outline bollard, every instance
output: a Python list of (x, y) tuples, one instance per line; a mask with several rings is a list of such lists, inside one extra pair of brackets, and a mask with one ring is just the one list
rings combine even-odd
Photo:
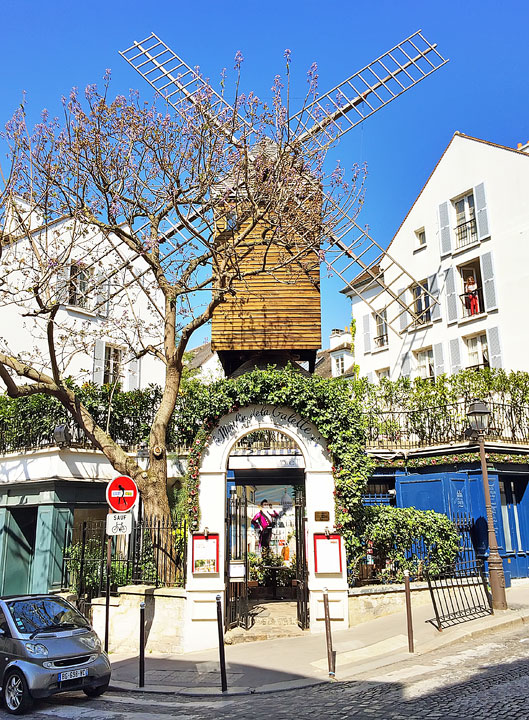
[(221, 680), (221, 689), (223, 693), (227, 691), (227, 686), (226, 665), (225, 658), (224, 639), (222, 615), (221, 595), (220, 594), (216, 596), (217, 608), (217, 621), (218, 627), (219, 649)]
[(405, 595), (406, 607), (407, 624), (408, 640), (408, 647), (410, 653), (414, 653), (414, 649), (413, 626), (412, 621), (411, 598), (410, 585), (409, 570), (404, 570)]
[(139, 680), (138, 685), (140, 688), (144, 687), (145, 675), (145, 603), (143, 600), (140, 604), (140, 624), (139, 647)]
[(109, 536), (107, 540), (107, 569), (106, 584), (105, 617), (105, 625), (104, 648), (105, 652), (108, 653), (109, 645), (109, 625), (110, 603), (110, 582), (111, 570), (112, 542), (112, 538)]
[(327, 588), (323, 588), (323, 593), (324, 613), (326, 637), (327, 653), (328, 659), (329, 677), (334, 678), (335, 674), (336, 655), (333, 649), (332, 644), (331, 625), (330, 618), (328, 594)]

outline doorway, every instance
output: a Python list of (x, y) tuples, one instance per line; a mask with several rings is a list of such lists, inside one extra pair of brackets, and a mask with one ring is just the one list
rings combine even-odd
[(237, 626), (249, 629), (257, 622), (269, 624), (294, 624), (302, 629), (308, 628), (308, 577), (306, 549), (304, 470), (296, 468), (274, 469), (257, 469), (233, 471), (228, 481), (227, 516), (227, 555), (226, 582), (227, 589), (226, 630)]
[(30, 592), (32, 569), (35, 547), (38, 507), (25, 507), (23, 508), (14, 508), (8, 511), (8, 520), (6, 524), (7, 539), (5, 545), (5, 556), (2, 594), (7, 595), (24, 594)]

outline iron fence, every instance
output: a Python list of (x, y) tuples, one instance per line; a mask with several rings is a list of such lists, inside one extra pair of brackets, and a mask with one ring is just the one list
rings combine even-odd
[[(409, 449), (463, 442), (466, 438), (465, 432), (469, 426), (467, 414), (468, 404), (465, 400), (454, 403), (408, 411), (398, 410), (384, 410), (374, 409), (366, 413), (367, 421), (367, 446), (371, 449)], [(504, 442), (514, 444), (529, 444), (529, 406), (492, 402), (487, 402), (491, 413), (487, 435), (487, 440)]]
[(439, 631), (450, 626), (488, 615), (493, 613), (492, 604), (492, 598), (489, 590), (484, 567), (484, 561), (480, 559), (475, 559), (468, 561), (460, 561), (445, 568), (442, 572), (432, 576), (426, 570), (426, 574), (435, 616), (430, 622), (434, 623)]
[[(112, 552), (110, 571), (110, 586), (113, 593), (121, 586), (139, 584), (152, 585), (156, 587), (170, 586), (181, 587), (185, 586), (185, 575), (187, 551), (187, 529), (185, 521), (179, 522), (144, 518), (136, 522), (130, 535), (118, 535), (111, 538)], [(66, 531), (64, 541), (61, 586), (77, 594), (79, 604), (89, 603), (93, 597), (101, 596), (105, 593), (107, 574), (107, 538), (105, 521), (85, 521)]]

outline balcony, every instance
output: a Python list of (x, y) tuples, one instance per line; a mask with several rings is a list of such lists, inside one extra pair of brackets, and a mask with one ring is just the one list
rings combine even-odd
[(476, 290), (470, 293), (466, 292), (459, 295), (462, 305), (462, 318), (468, 318), (477, 315), (483, 314), (485, 310), (483, 294), (481, 286), (478, 286)]
[(458, 250), (471, 245), (478, 241), (476, 221), (474, 218), (469, 221), (458, 225), (454, 228), (456, 241), (456, 250)]
[(374, 337), (374, 344), (375, 348), (382, 348), (387, 346), (388, 344), (388, 334), (386, 333), (381, 335)]
[[(467, 402), (462, 401), (455, 403), (434, 407), (404, 411), (381, 411), (375, 409), (366, 414), (367, 422), (367, 448), (371, 450), (393, 450), (422, 448), (467, 442), (465, 431), (469, 425), (467, 417)], [(491, 413), (489, 428), (486, 437), (487, 441), (519, 445), (529, 445), (529, 407), (525, 406), (495, 402), (488, 402)]]

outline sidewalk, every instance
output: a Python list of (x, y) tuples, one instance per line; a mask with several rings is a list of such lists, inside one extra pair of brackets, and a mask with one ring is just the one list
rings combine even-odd
[[(409, 655), (405, 613), (398, 613), (360, 624), (345, 631), (333, 633), (333, 645), (336, 652), (336, 680), (350, 679), (393, 663), (419, 656), (469, 637), (476, 637), (498, 628), (509, 628), (517, 624), (529, 623), (529, 582), (511, 587), (507, 592), (509, 610), (457, 625), (439, 632), (427, 621), (434, 616), (430, 605), (413, 609), (415, 655)], [(325, 634), (225, 646), (229, 694), (265, 693), (308, 686), (329, 681), (325, 639)], [(221, 695), (218, 650), (208, 651), (169, 656), (148, 654), (145, 659), (145, 686), (143, 692), (170, 692), (188, 695)], [(110, 657), (113, 669), (111, 687), (126, 691), (138, 690), (138, 658), (112, 653)]]

